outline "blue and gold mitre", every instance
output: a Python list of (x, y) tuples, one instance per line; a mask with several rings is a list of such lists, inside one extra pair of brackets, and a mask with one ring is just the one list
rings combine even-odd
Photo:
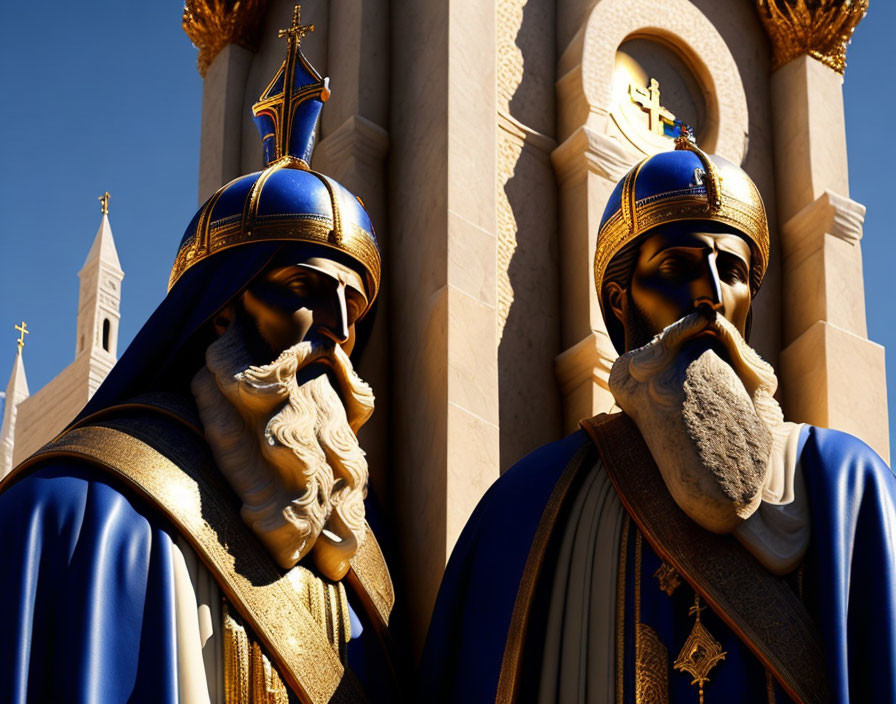
[(316, 126), (323, 104), (329, 98), (328, 80), (320, 76), (299, 49), (302, 37), (315, 27), (300, 25), (300, 10), (297, 5), (291, 27), (279, 33), (288, 39), (287, 57), (253, 108), (253, 116), (262, 138), (266, 168), (262, 171), (240, 177), (220, 188), (197, 212), (184, 234), (169, 279), (169, 291), (192, 266), (222, 251), (253, 243), (277, 241), (315, 244), (340, 252), (360, 264), (365, 274), (369, 310), (378, 292), (381, 272), (381, 259), (373, 226), (361, 201), (335, 180), (310, 169)]
[(673, 222), (702, 221), (719, 223), (732, 227), (748, 241), (752, 249), (750, 285), (754, 296), (767, 269), (769, 257), (769, 230), (764, 206), (757, 187), (742, 169), (721, 157), (707, 155), (693, 143), (685, 133), (675, 141), (675, 150), (656, 154), (641, 161), (616, 185), (604, 212), (598, 233), (594, 264), (595, 285), (602, 308), (604, 304), (602, 293), (604, 283), (613, 279), (612, 272), (619, 265), (612, 260), (624, 252), (631, 252), (631, 245), (643, 235), (655, 227)]

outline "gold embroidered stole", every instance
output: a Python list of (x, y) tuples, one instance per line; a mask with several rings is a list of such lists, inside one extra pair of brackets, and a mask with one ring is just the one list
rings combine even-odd
[[(44, 463), (56, 459), (82, 459), (110, 474), (158, 509), (184, 535), (214, 577), (221, 590), (270, 655), (287, 685), (307, 704), (356, 704), (367, 700), (355, 676), (343, 664), (340, 654), (309, 610), (301, 585), (303, 568), (297, 567), (283, 575), (241, 520), (237, 501), (215, 468), (202, 436), (171, 409), (152, 408), (157, 413), (146, 413), (152, 406), (128, 404), (120, 416), (105, 412), (86, 421), (94, 424), (72, 427), (22, 463), (0, 483), (0, 492)], [(347, 582), (357, 593), (376, 630), (383, 638), (394, 598), (387, 567), (370, 528), (352, 562)]]
[(634, 422), (626, 414), (599, 415), (580, 423), (597, 447), (605, 468), (619, 495), (623, 505), (657, 555), (677, 571), (712, 608), (773, 675), (784, 690), (797, 702), (812, 704), (830, 701), (823, 648), (814, 625), (802, 604), (783, 579), (770, 575), (733, 537), (713, 534), (697, 525), (678, 506), (667, 490), (657, 467)]

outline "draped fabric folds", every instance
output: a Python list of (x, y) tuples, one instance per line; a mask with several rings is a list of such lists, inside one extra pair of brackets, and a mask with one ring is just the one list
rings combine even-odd
[(172, 567), (172, 539), (157, 520), (152, 521), (89, 466), (50, 466), (35, 472), (0, 495), (0, 565), (0, 627), (5, 631), (0, 639), (0, 701), (15, 704), (40, 701), (62, 701), (74, 703), (137, 702), (178, 703), (174, 575)]

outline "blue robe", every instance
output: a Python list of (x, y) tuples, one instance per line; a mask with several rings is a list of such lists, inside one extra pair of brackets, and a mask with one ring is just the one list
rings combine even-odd
[[(896, 477), (881, 459), (861, 441), (842, 432), (806, 427), (801, 437), (800, 460), (811, 504), (811, 541), (803, 566), (804, 603), (821, 632), (835, 702), (896, 702)], [(453, 552), (437, 600), (421, 666), (421, 702), (494, 702), (518, 588), (523, 579), (546, 580), (550, 575), (526, 575), (526, 561), (553, 489), (576, 452), (591, 442), (581, 430), (524, 458), (493, 485), (472, 515)], [(726, 693), (725, 702), (755, 702), (764, 678), (761, 665), (714, 614), (703, 616), (713, 634), (730, 650), (723, 665), (714, 670), (711, 686)], [(677, 689), (670, 685), (670, 701), (696, 701), (696, 693), (687, 683)], [(676, 642), (683, 643), (691, 620), (677, 625), (667, 616), (665, 620)], [(523, 683), (538, 685), (529, 660), (524, 659)], [(543, 592), (532, 604), (533, 613), (546, 610)], [(633, 670), (627, 642), (625, 678), (630, 683)], [(645, 549), (645, 564), (657, 557)], [(787, 701), (778, 689), (778, 701)]]
[[(15, 704), (30, 702), (59, 702), (91, 704), (139, 703), (172, 704), (179, 702), (172, 552), (176, 532), (158, 511), (122, 490), (104, 473), (84, 462), (58, 460), (35, 471), (0, 493), (0, 620), (0, 703)], [(348, 645), (348, 662), (373, 702), (396, 701), (384, 653), (361, 609), (349, 594), (354, 639)]]

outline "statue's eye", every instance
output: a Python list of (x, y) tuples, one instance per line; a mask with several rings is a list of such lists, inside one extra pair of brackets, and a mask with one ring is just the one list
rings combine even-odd
[(671, 254), (663, 258), (658, 267), (658, 272), (663, 276), (669, 278), (677, 278), (686, 275), (689, 267), (689, 263), (686, 259), (679, 255)]
[(746, 265), (740, 258), (732, 256), (720, 256), (718, 262), (719, 276), (727, 283), (748, 283), (749, 273)]
[(355, 322), (360, 316), (364, 309), (365, 302), (361, 296), (353, 293), (347, 287), (345, 297), (347, 317), (350, 323)]
[(311, 294), (312, 288), (310, 277), (304, 274), (298, 274), (291, 277), (285, 282), (286, 286), (290, 292), (296, 295), (306, 296)]

